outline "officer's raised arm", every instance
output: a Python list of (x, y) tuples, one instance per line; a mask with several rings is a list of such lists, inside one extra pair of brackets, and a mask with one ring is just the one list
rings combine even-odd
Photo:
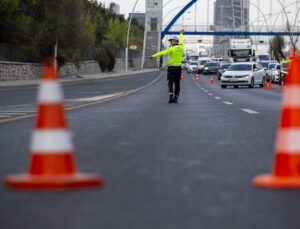
[(184, 37), (183, 32), (184, 34), (184, 29), (180, 29), (179, 43), (179, 45), (184, 45)]

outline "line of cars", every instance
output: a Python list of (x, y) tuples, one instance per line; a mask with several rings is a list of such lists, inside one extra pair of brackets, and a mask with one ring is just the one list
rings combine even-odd
[(183, 67), (190, 73), (193, 72), (197, 72), (205, 74), (215, 74), (220, 82), (221, 88), (225, 88), (229, 86), (234, 86), (236, 89), (240, 86), (247, 86), (252, 89), (255, 85), (257, 85), (264, 88), (265, 81), (271, 81), (274, 83), (278, 83), (280, 84), (287, 74), (288, 62), (279, 63), (275, 61), (244, 62), (228, 63), (222, 62), (218, 59), (212, 58), (199, 58), (197, 62), (196, 60), (186, 62)]

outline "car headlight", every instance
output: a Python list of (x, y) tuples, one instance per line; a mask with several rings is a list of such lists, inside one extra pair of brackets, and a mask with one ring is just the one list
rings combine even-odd
[(250, 79), (249, 78), (251, 77), (248, 75), (242, 75), (239, 77), (244, 78)]
[(208, 67), (205, 67), (205, 70), (208, 70)]

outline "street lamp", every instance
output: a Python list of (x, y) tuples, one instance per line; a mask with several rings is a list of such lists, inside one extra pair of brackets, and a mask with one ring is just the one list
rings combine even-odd
[(128, 72), (128, 52), (129, 40), (129, 36), (131, 24), (133, 14), (135, 10), (136, 6), (138, 2), (138, 0), (136, 0), (136, 1), (133, 8), (132, 12), (130, 16), (129, 24), (128, 25), (127, 38), (125, 52), (125, 71)]

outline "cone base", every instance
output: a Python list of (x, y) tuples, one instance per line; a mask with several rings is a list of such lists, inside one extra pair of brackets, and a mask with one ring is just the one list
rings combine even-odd
[(260, 175), (254, 178), (252, 181), (253, 186), (257, 187), (268, 188), (283, 188), (300, 189), (300, 177), (283, 177), (275, 176), (271, 174), (267, 174), (265, 175)]
[(56, 175), (54, 176), (38, 175), (22, 174), (10, 175), (6, 177), (4, 182), (7, 187), (15, 189), (32, 190), (42, 190), (40, 189), (49, 190), (75, 189), (88, 188), (98, 188), (103, 186), (103, 182), (102, 178), (98, 177), (99, 176), (92, 174), (76, 173), (69, 175)]

